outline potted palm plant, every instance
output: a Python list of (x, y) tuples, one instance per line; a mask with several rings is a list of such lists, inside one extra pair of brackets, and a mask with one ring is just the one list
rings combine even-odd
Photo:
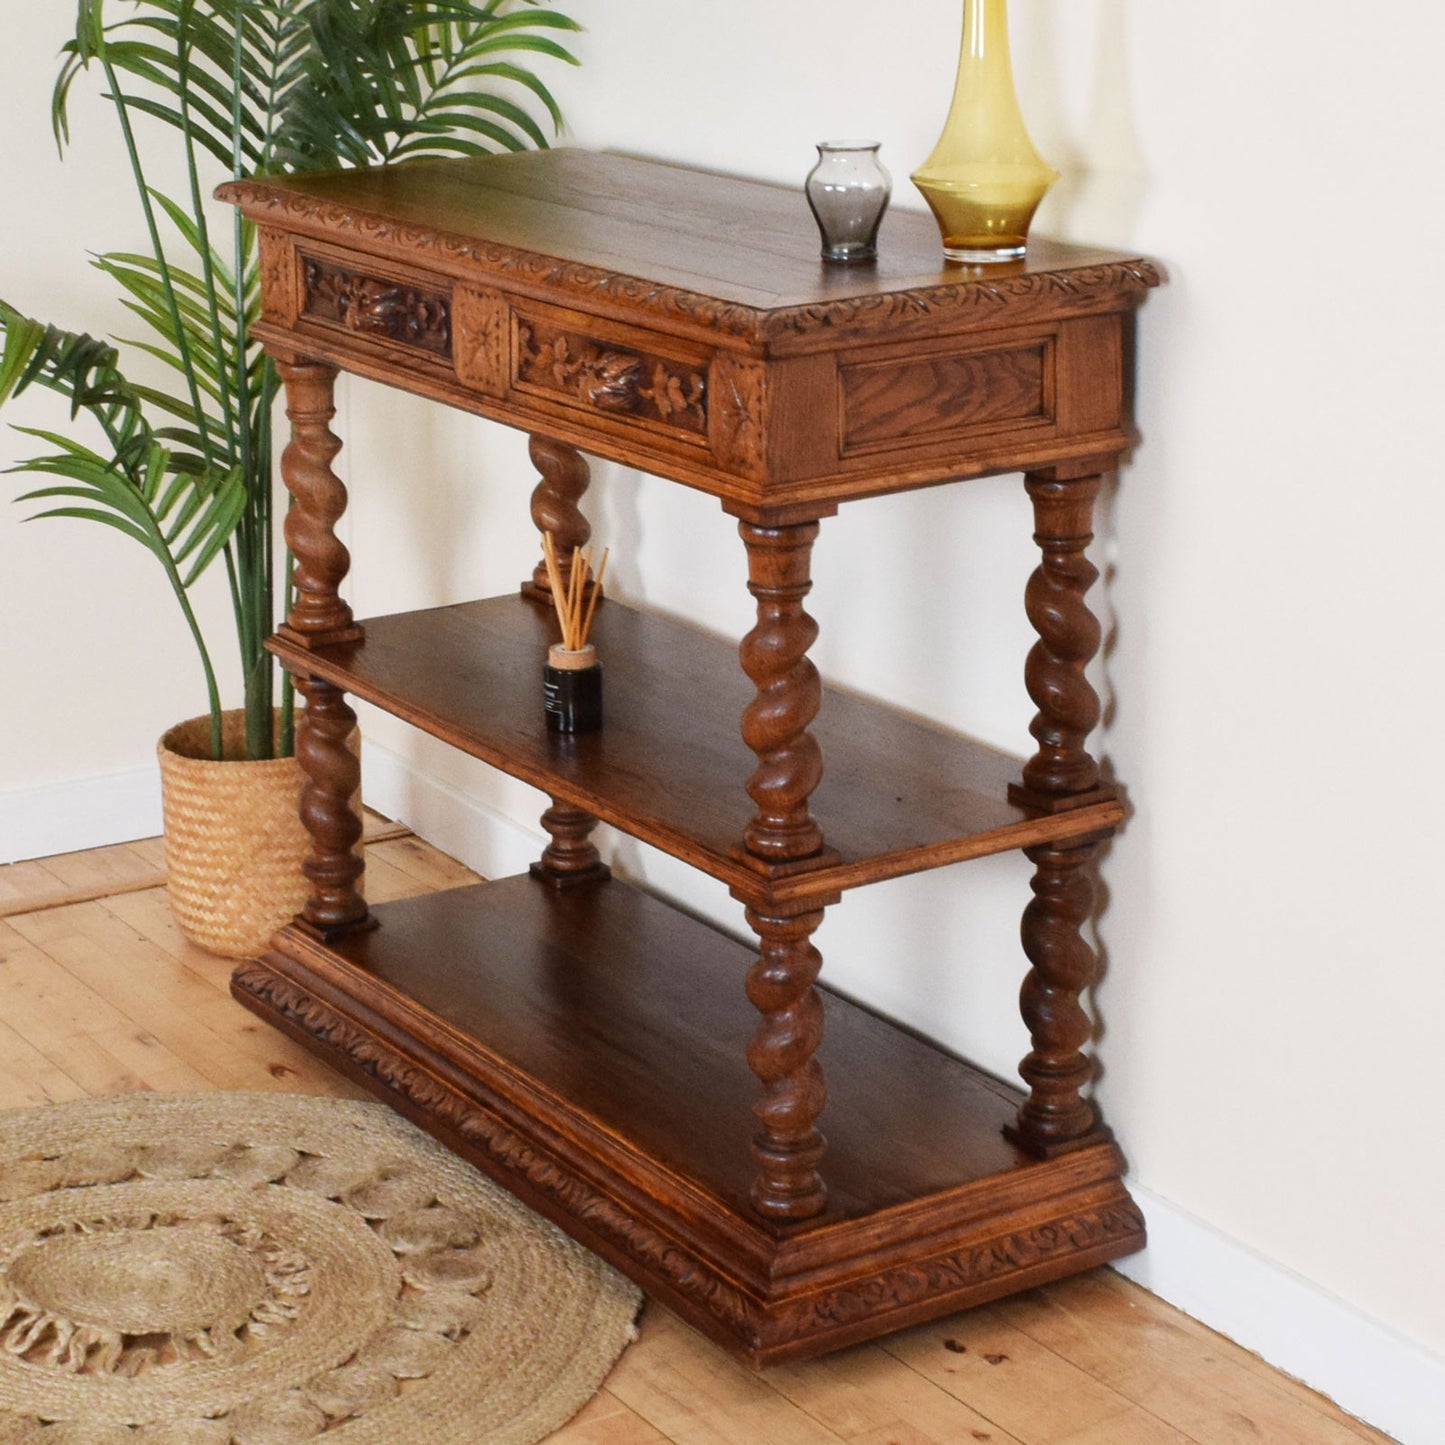
[[(33, 318), (0, 298), (0, 404), (34, 386), (67, 398), (74, 426), (66, 433), (28, 430), (46, 449), (21, 466), (45, 480), (20, 500), (43, 504), (36, 516), (78, 518), (108, 525), (146, 548), (163, 570), (198, 651), (208, 703), (207, 714), (167, 734), (162, 749), (172, 899), (190, 936), (221, 952), (252, 953), (300, 903), (298, 857), (306, 845), (296, 820), (292, 692), (264, 649), (278, 608), (285, 606), (288, 568), (274, 548), (272, 416), (279, 380), (250, 330), (260, 311), (254, 229), (238, 215), (213, 228), (206, 197), (223, 177), (375, 164), (545, 144), (560, 122), (557, 103), (533, 65), (536, 56), (576, 63), (558, 36), (578, 26), (535, 0), (131, 0), (122, 19), (109, 20), (103, 0), (79, 0), (75, 37), (64, 46), (52, 110), (57, 142), (68, 144), (68, 98), (81, 77), (99, 77), (125, 145), (147, 239), (144, 251), (102, 253), (93, 262), (116, 283), (147, 335), (119, 345)], [(241, 858), (201, 867), (196, 896), (178, 897), (188, 866), (177, 866), (171, 791), (193, 788), (209, 766), (245, 760), (279, 798), (275, 822), (254, 831), (283, 856), (269, 868), (254, 856), (257, 837), (240, 841)], [(242, 667), (243, 706), (224, 709), (208, 642), (191, 605), (191, 589), (214, 564), (225, 567)], [(257, 883), (269, 872), (287, 896), (242, 909), (244, 923), (208, 926), (206, 916), (236, 908), (234, 878), (242, 872)], [(168, 196), (152, 182), (159, 144), (178, 147), (185, 193)], [(133, 353), (150, 357), (144, 378), (131, 363)], [(213, 812), (211, 803), (186, 804), (191, 812)]]

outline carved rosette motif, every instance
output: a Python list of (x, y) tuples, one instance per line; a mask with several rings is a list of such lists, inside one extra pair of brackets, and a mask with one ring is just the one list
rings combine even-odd
[(448, 358), (451, 354), (450, 300), (446, 294), (354, 272), (332, 263), (307, 257), (304, 264), (304, 308), (306, 315), (333, 321), (358, 334), (382, 338)]
[(296, 282), (297, 276), (295, 251), (289, 237), (261, 227), (257, 233), (257, 242), (263, 316), (270, 323), (287, 327), (293, 326), (301, 309)]
[(991, 317), (1007, 312), (1010, 324), (1108, 309), (1139, 297), (1163, 281), (1159, 268), (1143, 258), (1103, 263), (1066, 272), (1031, 273), (994, 281), (973, 281), (812, 306), (764, 310), (510, 247), (379, 217), (346, 206), (248, 181), (227, 183), (216, 194), (253, 214), (276, 213), (330, 234), (356, 234), (369, 244), (379, 244), (505, 276), (576, 299), (601, 299), (753, 342), (832, 331), (896, 333), (901, 324), (956, 318), (987, 324)]
[(458, 286), (453, 294), (454, 362), (459, 380), (485, 395), (497, 398), (504, 397), (510, 385), (512, 370), (508, 303), (499, 293), (474, 287)]
[(765, 478), (769, 398), (767, 365), (760, 360), (721, 353), (714, 362), (712, 372), (712, 397), (714, 413), (712, 447), (719, 464), (749, 477)]
[(517, 325), (516, 381), (549, 390), (602, 412), (648, 418), (686, 432), (705, 434), (707, 428), (706, 379), (701, 372), (654, 355), (608, 345), (534, 321)]

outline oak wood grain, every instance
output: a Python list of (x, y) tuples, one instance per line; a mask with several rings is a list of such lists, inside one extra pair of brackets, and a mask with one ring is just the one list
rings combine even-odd
[(1038, 242), (1026, 261), (987, 269), (944, 266), (931, 221), (901, 213), (889, 219), (878, 265), (844, 268), (823, 266), (801, 191), (624, 157), (565, 150), (227, 184), (220, 189), (262, 228), (269, 299), (257, 333), (280, 359), (330, 363), (706, 490), (758, 525), (818, 518), (842, 500), (1023, 466), (1039, 469), (1087, 457), (1104, 466), (1130, 443), (1124, 384), (1125, 331), (1134, 306), (1163, 278), (1151, 262), (1125, 254)]
[[(745, 1215), (753, 1173), (749, 1145), (756, 1086), (746, 1056), (758, 1020), (742, 987), (754, 949), (617, 881), (555, 892), (528, 875), (377, 906), (378, 929), (338, 942), (330, 952), (360, 976), (355, 985), (373, 999), (394, 990), (429, 1018), (434, 1048), (458, 1061), (474, 1053), (502, 1061), (531, 1090), (565, 1102), (592, 1131), (625, 1139), (661, 1166)], [(843, 999), (829, 993), (822, 1061), (834, 1077), (828, 1169), (832, 1190), (829, 1219), (858, 1217), (963, 1183), (1019, 1168), (1022, 1157), (1001, 1136), (1020, 1096)]]
[[(489, 272), (521, 280), (537, 293), (589, 294), (617, 309), (625, 303), (675, 322), (692, 319), (691, 330), (753, 339), (867, 328), (898, 313), (954, 312), (963, 323), (991, 318), (1021, 297), (1043, 297), (1058, 311), (1110, 310), (1121, 292), (1143, 292), (1161, 279), (1153, 263), (1126, 253), (1035, 239), (1021, 264), (980, 269), (945, 265), (933, 222), (925, 215), (894, 209), (885, 219), (877, 265), (829, 268), (818, 259), (815, 228), (799, 187), (787, 187), (684, 169), (630, 157), (564, 149), (223, 185), (217, 193), (256, 216), (306, 233), (354, 236), (372, 250), (405, 250), (453, 271)], [(1073, 285), (1054, 279), (1060, 271), (1077, 273)]]

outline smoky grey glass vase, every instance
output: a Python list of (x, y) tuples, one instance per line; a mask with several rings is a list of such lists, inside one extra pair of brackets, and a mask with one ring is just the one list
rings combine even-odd
[(877, 257), (877, 236), (891, 193), (891, 177), (878, 158), (879, 142), (850, 140), (818, 142), (819, 159), (805, 182), (805, 192), (822, 237), (822, 258), (828, 263), (843, 264), (871, 261)]

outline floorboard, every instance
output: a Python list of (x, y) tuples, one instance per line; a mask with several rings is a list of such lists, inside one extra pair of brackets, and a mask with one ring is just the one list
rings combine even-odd
[[(558, 1445), (1150, 1445), (1391, 1445), (1386, 1437), (1108, 1270), (1098, 1271), (807, 1364), (750, 1372), (654, 1303), (645, 1311), (641, 1333), (592, 1402), (551, 1440)], [(266, 1089), (361, 1098), (361, 1091), (259, 1021), (228, 995), (231, 962), (205, 953), (183, 938), (165, 902), (161, 840), (149, 841), (0, 866), (0, 1108), (143, 1090)], [(478, 882), (478, 876), (396, 825), (371, 813), (367, 819), (367, 897), (379, 903)]]

